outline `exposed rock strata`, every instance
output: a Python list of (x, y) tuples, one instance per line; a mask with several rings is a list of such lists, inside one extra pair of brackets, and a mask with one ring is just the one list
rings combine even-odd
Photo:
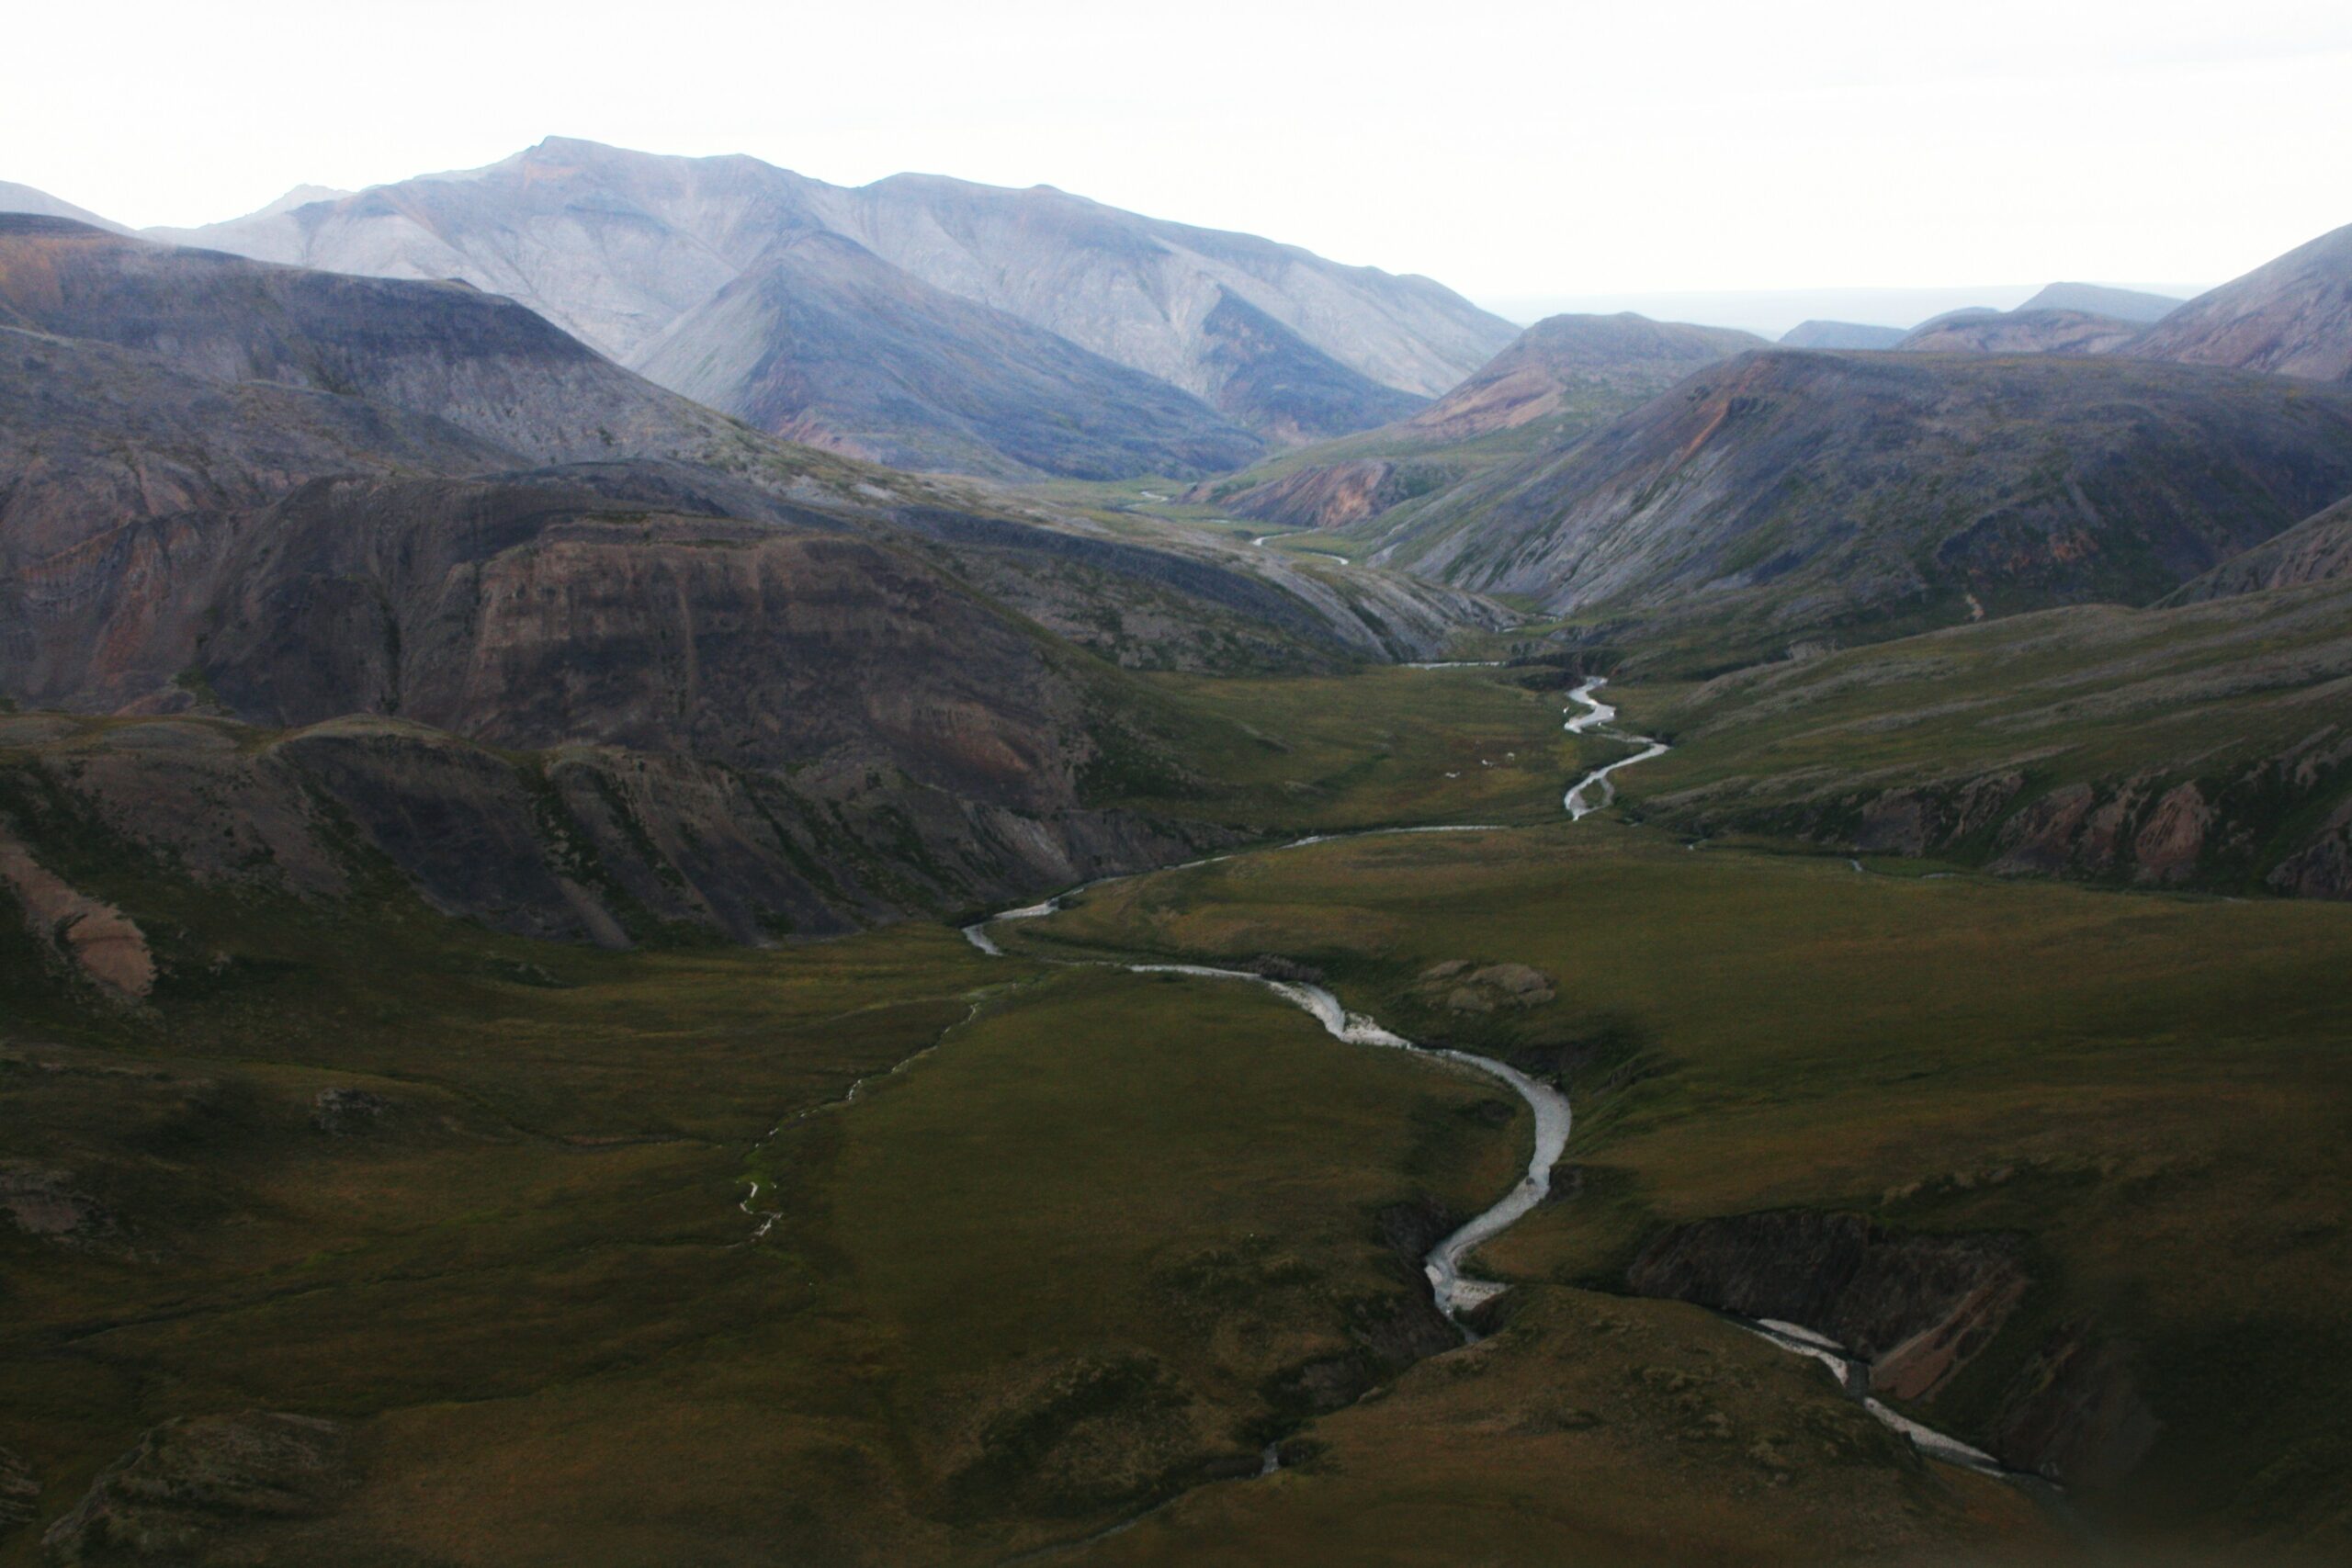
[(1897, 1235), (1857, 1215), (1790, 1210), (1702, 1221), (1671, 1230), (1652, 1242), (1630, 1268), (1627, 1280), (1637, 1293), (1687, 1300), (1758, 1318), (1791, 1322), (1828, 1336), (1870, 1364), (1872, 1387), (1906, 1400), (1925, 1399), (1991, 1341), (2022, 1297), (2029, 1282), (2019, 1243), (2006, 1236)]
[[(213, 721), (174, 719), (75, 728), (0, 774), (0, 807), (29, 839), (103, 832), (173, 863), (178, 874), (217, 886), (245, 886), (322, 901), (354, 897), (389, 866), (430, 907), (520, 934), (623, 946), (677, 927), (749, 942), (838, 933), (919, 911), (947, 915), (1049, 887), (1188, 857), (1227, 838), (1213, 829), (1176, 829), (1118, 811), (1080, 808), (1067, 796), (1026, 807), (970, 798), (865, 762), (780, 773), (672, 754), (581, 744), (517, 756), (401, 720), (351, 717), (277, 736)], [(191, 797), (209, 803), (200, 815), (175, 808)]]
[[(1927, 1406), (2008, 1326), (2030, 1283), (2021, 1242), (2007, 1235), (1897, 1234), (1851, 1213), (1781, 1211), (1706, 1220), (1670, 1229), (1651, 1241), (1627, 1271), (1635, 1293), (1688, 1301), (1749, 1317), (1795, 1325), (1833, 1339), (1867, 1366), (1870, 1387), (1884, 1397)], [(2157, 1424), (2136, 1387), (2128, 1356), (2084, 1325), (2069, 1325), (2048, 1335), (2007, 1378), (1987, 1430), (1974, 1435), (2003, 1464), (2068, 1484), (2110, 1485), (2123, 1478), (2152, 1447)]]
[(0, 888), (14, 896), (29, 930), (60, 959), (117, 999), (144, 998), (154, 983), (155, 970), (144, 934), (135, 923), (112, 906), (78, 892), (39, 863), (28, 850), (0, 827)]

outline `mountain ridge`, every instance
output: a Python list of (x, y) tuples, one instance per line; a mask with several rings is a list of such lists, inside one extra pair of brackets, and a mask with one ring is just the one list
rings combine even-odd
[(2352, 382), (2352, 224), (2319, 237), (2177, 308), (2127, 350), (2141, 357), (2261, 371), (2318, 381)]
[(1510, 327), (1430, 280), (1328, 262), (1293, 245), (1133, 215), (1045, 186), (1015, 190), (928, 175), (898, 175), (861, 187), (836, 187), (742, 155), (695, 160), (639, 153), (572, 139), (551, 138), (482, 169), (406, 180), (343, 197), (157, 236), (352, 273), (464, 279), (518, 299), (630, 366), (666, 327), (715, 295), (779, 238), (816, 228), (842, 233), (922, 284), (1020, 318), (1088, 351), (1171, 384), (1261, 430), (1320, 431), (1333, 423), (1226, 400), (1238, 370), (1205, 327), (1228, 295), (1295, 341), (1284, 358), (1322, 357), (1340, 411), (1362, 403), (1364, 424), (1385, 416), (1381, 389), (1423, 398), (1446, 389), (1510, 338)]

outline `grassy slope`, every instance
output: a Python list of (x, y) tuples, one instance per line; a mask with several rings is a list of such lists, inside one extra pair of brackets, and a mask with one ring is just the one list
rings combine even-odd
[[(926, 926), (803, 949), (615, 956), (497, 939), (416, 913), (327, 921), (257, 906), (226, 930), (240, 983), (109, 1020), (81, 1015), (12, 942), (9, 991), (55, 1007), (12, 1017), (0, 1063), (7, 1156), (61, 1171), (115, 1218), (80, 1251), (0, 1232), (10, 1309), (0, 1340), (0, 1438), (47, 1481), (40, 1517), (51, 1517), (147, 1424), (178, 1413), (281, 1407), (359, 1420), (368, 1480), (347, 1519), (284, 1551), (472, 1562), (640, 1562), (695, 1540), (710, 1561), (761, 1562), (791, 1540), (824, 1559), (931, 1557), (1102, 1520), (1222, 1456), (1253, 1456), (1259, 1429), (1291, 1407), (1277, 1381), (1296, 1363), (1350, 1352), (1365, 1302), (1418, 1300), (1416, 1280), (1380, 1247), (1372, 1210), (1421, 1195), (1461, 1213), (1506, 1185), (1525, 1135), (1486, 1082), (1339, 1045), (1296, 1012), (1242, 987), (1078, 975), (1027, 991), (1034, 966), (983, 960), (952, 931)], [(312, 1097), (328, 1086), (371, 1090), (392, 1104), (381, 1122), (344, 1137), (311, 1128)], [(1038, 1472), (963, 1474), (990, 1418), (1028, 1425)], [(1068, 1412), (1037, 1393), (1071, 1364), (1112, 1371), (1071, 1460)], [(794, 1118), (936, 1041), (983, 1008), (945, 1050), (838, 1112)], [(758, 1245), (740, 1202), (750, 1170), (785, 1217)], [(30, 1561), (27, 1535), (0, 1545), (0, 1561)], [(1181, 1393), (1181, 1432), (1158, 1416)], [(1238, 1312), (1197, 1295), (1238, 1291)]]
[[(2208, 886), (2257, 888), (2269, 866), (2315, 829), (2352, 779), (2315, 760), (2315, 775), (2291, 787), (2229, 793), (2226, 786), (2278, 758), (2327, 756), (2352, 726), (2352, 639), (2345, 586), (2333, 582), (2156, 611), (2095, 606), (2024, 615), (1804, 660), (1752, 668), (1702, 685), (1632, 687), (1614, 694), (1630, 723), (1672, 736), (1678, 750), (1626, 782), (1628, 795), (1662, 821), (1714, 830), (1804, 831), (1834, 840), (1854, 829), (1854, 803), (1885, 789), (1948, 784), (2013, 769), (2025, 780), (2002, 819), (2064, 784), (2112, 784), (2136, 775), (2203, 781), (2245, 843), (2232, 851), (2219, 831), (2198, 880)], [(1993, 854), (2000, 836), (1999, 818), (1938, 852), (1979, 863)]]
[(1146, 713), (1150, 742), (1108, 760), (1093, 783), (1101, 800), (1151, 812), (1272, 834), (1447, 822), (1540, 820), (1557, 807), (1562, 781), (1589, 748), (1561, 732), (1562, 698), (1492, 679), (1491, 670), (1417, 671), (1391, 667), (1331, 677), (1220, 680), (1174, 674), (1141, 677), (1153, 699)]
[[(0, 1226), (9, 1310), (0, 1337), (0, 1437), (45, 1479), (40, 1517), (51, 1517), (146, 1425), (179, 1413), (281, 1406), (362, 1420), (370, 1476), (355, 1516), (367, 1539), (460, 1561), (633, 1561), (697, 1539), (725, 1561), (764, 1561), (770, 1531), (801, 1529), (820, 1552), (939, 1555), (970, 1531), (991, 1540), (1083, 1525), (1215, 1457), (1255, 1451), (1249, 1432), (1292, 1405), (1271, 1382), (1293, 1362), (1349, 1346), (1351, 1314), (1370, 1296), (1414, 1300), (1413, 1280), (1376, 1242), (1367, 1206), (1423, 1193), (1459, 1212), (1506, 1186), (1521, 1134), (1455, 1112), (1499, 1105), (1491, 1085), (1337, 1045), (1293, 1010), (1238, 988), (1079, 978), (1012, 998), (852, 1117), (817, 1116), (753, 1154), (766, 1131), (923, 1049), (1032, 967), (983, 961), (951, 931), (924, 926), (772, 953), (719, 948), (615, 954), (499, 937), (424, 911), (387, 884), (340, 910), (200, 887), (93, 838), (39, 846), (56, 869), (131, 913), (190, 980), (129, 1011), (60, 983), (7, 909), (0, 946), (10, 1004), (0, 1035), (0, 1156), (58, 1171), (115, 1218), (93, 1247), (67, 1251)], [(1192, 697), (1180, 709), (1200, 724), (1266, 722), (1295, 737), (1266, 763), (1250, 740), (1230, 787), (1192, 807), (1288, 830), (1489, 803), (1431, 797), (1419, 766), (1490, 739), (1541, 741), (1555, 716), (1527, 693), (1435, 701), (1390, 674), (1266, 688), (1221, 721)], [(1046, 1358), (1134, 1343), (1193, 1389), (1195, 1411), (1167, 1463), (1064, 1491), (1018, 1477), (943, 1493), (965, 1439), (922, 1427), (939, 1400), (1012, 1399)], [(1237, 1260), (1195, 1284), (1280, 1304), (1278, 1324), (1137, 1286), (1225, 1249)], [(328, 1087), (368, 1089), (393, 1104), (381, 1128), (337, 1138), (311, 1128), (313, 1097)], [(1411, 742), (1368, 762), (1349, 739), (1385, 692)], [(1051, 1273), (1023, 1272), (1040, 1237), (1004, 1215), (1071, 1223)], [(747, 1172), (787, 1218), (756, 1248), (741, 1201)], [(992, 1324), (1003, 1365), (984, 1376), (967, 1359)], [(0, 1544), (0, 1561), (29, 1560), (30, 1534)], [(1533, 772), (1517, 782), (1522, 810), (1540, 805)], [(1160, 1197), (1140, 1227), (1136, 1194)]]
[[(2352, 1105), (2352, 1007), (2336, 980), (2352, 944), (2352, 912), (2335, 907), (2120, 897), (2051, 886), (1859, 877), (1840, 864), (1684, 849), (1594, 820), (1571, 829), (1341, 844), (1107, 889), (1023, 940), (1102, 943), (1211, 958), (1274, 950), (1310, 957), (1392, 1023), (1492, 1048), (1582, 1053), (1598, 1062), (1577, 1080), (1579, 1198), (1545, 1210), (1490, 1250), (1489, 1268), (1561, 1285), (1612, 1283), (1644, 1237), (1666, 1222), (1792, 1204), (1859, 1208), (1897, 1225), (2026, 1231), (2039, 1251), (2045, 1296), (1986, 1358), (1988, 1370), (2029, 1354), (2031, 1331), (2081, 1314), (2132, 1348), (2166, 1435), (2113, 1515), (2344, 1544), (2337, 1478), (2346, 1451), (2341, 1301), (2352, 1267), (2337, 1197), (2352, 1176), (2338, 1132)], [(1508, 1021), (1448, 1014), (1411, 988), (1420, 968), (1452, 957), (1531, 963), (1559, 978), (1563, 1000)], [(1930, 1413), (1965, 1432), (1991, 1379), (1971, 1373)], [(1533, 1484), (1513, 1470), (1496, 1487)]]

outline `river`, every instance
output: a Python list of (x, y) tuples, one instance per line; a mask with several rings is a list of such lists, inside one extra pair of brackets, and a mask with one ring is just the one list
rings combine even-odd
[[(1422, 1261), (1435, 1305), (1470, 1340), (1476, 1334), (1462, 1314), (1500, 1294), (1508, 1287), (1463, 1273), (1464, 1259), (1535, 1210), (1549, 1195), (1553, 1169), (1564, 1154), (1574, 1122), (1566, 1093), (1496, 1059), (1449, 1048), (1423, 1045), (1389, 1031), (1367, 1015), (1351, 1012), (1326, 987), (1239, 970), (1184, 964), (1124, 963), (1089, 960), (1138, 974), (1173, 974), (1262, 987), (1316, 1019), (1328, 1033), (1350, 1043), (1409, 1052), (1451, 1062), (1505, 1084), (1528, 1104), (1534, 1117), (1534, 1136), (1526, 1170), (1510, 1193), (1435, 1244)], [(1832, 1341), (1797, 1325), (1735, 1322), (1784, 1350), (1817, 1360), (1878, 1420), (1907, 1438), (1928, 1458), (1990, 1473), (2010, 1475), (1989, 1455), (1911, 1420), (1868, 1394), (1868, 1368)], [(1593, 676), (1573, 690), (1564, 728), (1572, 735), (1601, 734), (1636, 748), (1632, 754), (1585, 773), (1563, 794), (1563, 807), (1573, 823), (1612, 802), (1617, 773), (1667, 754), (1667, 742), (1611, 728), (1619, 710), (1595, 696), (1607, 679)], [(1001, 912), (963, 928), (966, 938), (985, 955), (1005, 956), (989, 928), (1053, 915), (1081, 892), (1129, 878), (1119, 875), (1080, 886), (1046, 900)], [(1492, 830), (1475, 824), (1308, 836), (1283, 848), (1381, 834)], [(1234, 858), (1222, 854), (1159, 871), (1185, 869)]]

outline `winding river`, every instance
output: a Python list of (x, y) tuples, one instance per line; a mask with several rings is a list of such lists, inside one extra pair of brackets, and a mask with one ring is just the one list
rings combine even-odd
[[(1170, 974), (1261, 987), (1313, 1017), (1329, 1035), (1347, 1043), (1442, 1058), (1505, 1084), (1528, 1104), (1534, 1117), (1534, 1139), (1526, 1170), (1510, 1193), (1439, 1241), (1424, 1257), (1422, 1267), (1437, 1307), (1468, 1341), (1478, 1337), (1462, 1314), (1500, 1294), (1507, 1286), (1463, 1274), (1464, 1259), (1540, 1206), (1549, 1195), (1553, 1169), (1565, 1152), (1574, 1119), (1565, 1093), (1498, 1060), (1454, 1049), (1420, 1044), (1387, 1030), (1369, 1016), (1351, 1011), (1324, 987), (1211, 965), (1102, 961), (1069, 961), (1122, 968), (1135, 974)], [(1785, 1350), (1820, 1361), (1876, 1419), (1905, 1437), (1927, 1457), (1988, 1473), (2009, 1475), (1991, 1456), (1911, 1420), (1868, 1395), (1868, 1369), (1839, 1345), (1797, 1325), (1734, 1319), (1740, 1326)], [(1602, 734), (1637, 748), (1634, 753), (1582, 775), (1563, 795), (1563, 807), (1573, 823), (1615, 799), (1614, 774), (1668, 752), (1667, 742), (1611, 728), (1618, 709), (1594, 695), (1607, 680), (1591, 676), (1569, 694), (1574, 705), (1563, 727), (1571, 735)], [(1052, 916), (1080, 893), (1135, 876), (1216, 863), (1234, 857), (1221, 854), (1149, 872), (1097, 879), (1038, 903), (1001, 911), (962, 929), (972, 946), (992, 958), (1006, 955), (990, 932), (998, 925)], [(1294, 848), (1336, 840), (1392, 834), (1493, 830), (1482, 825), (1464, 824), (1308, 836), (1282, 847)]]
[[(1493, 1058), (1454, 1049), (1420, 1044), (1387, 1030), (1369, 1016), (1348, 1011), (1332, 992), (1319, 986), (1273, 978), (1247, 971), (1202, 965), (1100, 961), (1138, 974), (1172, 974), (1261, 986), (1312, 1016), (1331, 1036), (1351, 1043), (1407, 1051), (1455, 1063), (1507, 1085), (1527, 1103), (1534, 1117), (1534, 1139), (1526, 1171), (1509, 1194), (1441, 1240), (1423, 1258), (1423, 1268), (1438, 1309), (1468, 1337), (1476, 1335), (1460, 1315), (1502, 1292), (1504, 1285), (1463, 1274), (1463, 1259), (1537, 1208), (1549, 1195), (1553, 1168), (1564, 1153), (1573, 1122), (1570, 1102), (1563, 1092)], [(1669, 748), (1645, 737), (1621, 737), (1646, 750), (1589, 773), (1569, 790), (1563, 802), (1573, 821), (1613, 799), (1611, 773), (1662, 754)], [(1045, 901), (998, 913), (963, 929), (967, 941), (989, 956), (1004, 956), (989, 930), (1001, 923), (1042, 918), (1056, 913), (1076, 895), (1125, 877), (1113, 877), (1080, 886)], [(1563, 726), (1570, 734), (1589, 734), (1611, 723), (1617, 710), (1592, 695), (1606, 681), (1594, 676), (1570, 694), (1580, 708)], [(1490, 830), (1479, 824), (1445, 826), (1304, 837), (1284, 847), (1295, 848), (1339, 839), (1400, 833)], [(1232, 858), (1219, 855), (1167, 869), (1183, 869)], [(1587, 798), (1595, 790), (1605, 792), (1594, 802)]]

